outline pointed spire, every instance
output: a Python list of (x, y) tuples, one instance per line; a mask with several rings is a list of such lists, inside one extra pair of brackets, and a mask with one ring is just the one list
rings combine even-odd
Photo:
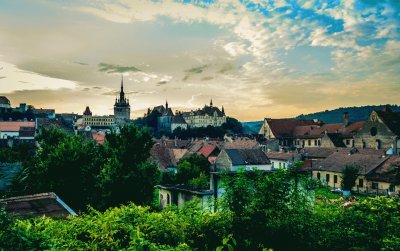
[(125, 102), (125, 97), (123, 87), (123, 76), (121, 73), (121, 87), (120, 94), (120, 98), (119, 102)]
[(225, 114), (223, 105), (222, 108), (222, 113)]
[(212, 108), (213, 104), (213, 103), (211, 98), (210, 105)]
[(168, 101), (166, 99), (165, 109), (168, 110)]

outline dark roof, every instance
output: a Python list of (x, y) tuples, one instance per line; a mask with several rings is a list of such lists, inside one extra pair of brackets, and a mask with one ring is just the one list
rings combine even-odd
[(44, 215), (50, 217), (65, 217), (69, 215), (77, 216), (77, 214), (70, 208), (54, 193), (50, 192), (51, 193), (44, 193), (32, 195), (13, 197), (8, 198), (0, 200), (0, 205), (5, 208), (6, 212), (13, 215), (18, 216), (26, 217), (31, 216), (39, 217)]
[(10, 105), (10, 102), (8, 98), (4, 96), (0, 96), (0, 104), (3, 104)]
[(266, 119), (269, 126), (272, 132), (276, 138), (288, 137), (292, 137), (294, 131), (297, 126), (314, 125), (318, 125), (318, 123), (312, 120), (307, 120), (287, 119)]
[(55, 109), (46, 109), (41, 108), (37, 109), (32, 109), (33, 113), (36, 114), (53, 114), (55, 113)]
[(73, 132), (73, 130), (72, 126), (69, 126), (63, 123), (62, 119), (54, 118), (55, 119), (45, 118), (37, 118), (37, 126), (38, 128), (45, 127), (54, 126), (57, 128), (65, 130), (67, 132)]
[(222, 117), (226, 115), (217, 107), (211, 106), (205, 106), (201, 109), (195, 110), (196, 111), (186, 112), (182, 113), (183, 116), (191, 116), (191, 114), (198, 116), (203, 116), (207, 115), (210, 116), (214, 116), (214, 112), (216, 112), (218, 117)]
[(230, 142), (226, 142), (223, 144), (223, 148), (228, 149), (253, 149), (260, 148), (260, 144), (255, 140), (237, 140)]
[(162, 112), (162, 116), (174, 116), (173, 112), (172, 112), (171, 108), (167, 108), (169, 109), (165, 109), (163, 113)]
[(358, 150), (352, 152), (354, 153), (343, 151), (335, 152), (327, 157), (326, 159), (320, 161), (318, 166), (314, 166), (314, 170), (322, 170), (334, 172), (341, 173), (344, 168), (349, 165), (360, 166), (360, 174), (364, 175), (369, 173), (379, 166), (379, 165), (385, 161), (389, 157), (383, 157), (382, 152), (377, 150), (373, 151), (356, 151)]
[(175, 116), (174, 116), (171, 123), (174, 124), (186, 124), (186, 122), (182, 115), (177, 115)]
[(213, 195), (213, 191), (209, 190), (207, 190), (197, 189), (190, 185), (183, 184), (180, 184), (176, 185), (158, 185), (155, 187), (162, 189), (174, 191), (185, 192), (197, 195)]
[(286, 160), (294, 160), (298, 154), (297, 152), (285, 152), (269, 151), (271, 152), (267, 152), (266, 154), (269, 159)]
[(327, 158), (327, 157), (335, 152), (337, 152), (341, 149), (337, 148), (333, 148), (317, 147), (312, 147), (308, 148), (305, 148), (299, 151), (302, 153), (304, 157), (306, 157), (310, 159), (320, 159)]
[(225, 149), (225, 151), (228, 155), (231, 160), (233, 166), (234, 165), (259, 165), (270, 164), (270, 161), (263, 151), (260, 149)]
[(343, 143), (342, 136), (342, 135), (338, 133), (327, 133), (327, 135), (334, 145), (336, 147), (345, 147), (347, 146)]
[(34, 137), (35, 135), (35, 127), (20, 127), (19, 133), (19, 137)]
[[(368, 175), (368, 180), (374, 181), (378, 181), (391, 183), (395, 182), (396, 178), (396, 168), (400, 168), (400, 156), (398, 156), (392, 155), (376, 169)], [(397, 170), (398, 173), (400, 171), (398, 170)]]
[(83, 114), (84, 115), (91, 116), (92, 114), (91, 110), (90, 110), (89, 106), (87, 106)]
[(400, 112), (392, 112), (391, 110), (388, 110), (384, 111), (376, 111), (377, 114), (390, 130), (395, 134), (399, 136), (400, 136)]

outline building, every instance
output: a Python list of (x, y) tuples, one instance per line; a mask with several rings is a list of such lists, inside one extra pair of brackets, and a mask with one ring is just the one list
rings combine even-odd
[(355, 137), (355, 147), (359, 148), (359, 149), (363, 148), (382, 149), (389, 150), (391, 154), (400, 155), (400, 112), (393, 112), (388, 105), (381, 111), (372, 111), (367, 121), (362, 128)]
[(174, 115), (171, 108), (168, 106), (168, 102), (166, 100), (165, 109), (164, 106), (159, 106), (155, 108), (161, 114), (157, 119), (157, 127), (158, 131), (163, 131), (168, 132), (172, 131), (172, 120), (173, 122)]
[(193, 111), (181, 113), (183, 117), (187, 124), (188, 128), (206, 127), (209, 126), (217, 127), (222, 125), (222, 124), (226, 123), (226, 117), (223, 106), (221, 110), (217, 107), (213, 106), (212, 99), (209, 106), (205, 105), (204, 108)]
[(399, 194), (400, 190), (399, 178), (400, 168), (400, 156), (391, 155), (387, 160), (380, 165), (374, 170), (366, 176), (367, 181), (368, 185), (372, 189), (371, 193), (377, 192), (378, 194), (382, 193), (383, 194), (388, 194), (395, 193)]
[[(34, 139), (34, 134), (36, 123), (31, 121), (0, 121), (0, 139), (6, 139), (10, 138), (19, 139), (21, 135), (24, 139)], [(33, 136), (32, 134), (33, 131)]]
[(93, 116), (89, 107), (88, 105), (83, 113), (82, 120), (82, 124), (84, 125), (88, 125), (93, 128), (94, 127), (101, 128), (105, 128), (114, 127), (116, 123), (115, 120), (114, 116), (110, 115), (104, 116)]
[(120, 125), (124, 125), (129, 119), (130, 121), (130, 108), (129, 99), (126, 98), (125, 95), (123, 87), (123, 78), (121, 81), (121, 86), (119, 98), (116, 98), (114, 106), (114, 112), (115, 124)]
[(296, 152), (287, 152), (281, 151), (279, 152), (275, 151), (271, 151), (266, 153), (267, 156), (271, 162), (271, 169), (283, 168), (287, 169), (291, 167), (297, 162), (301, 160), (301, 155)]
[(36, 118), (45, 118), (54, 119), (56, 116), (55, 109), (44, 109), (40, 108), (38, 109), (32, 109), (32, 111)]
[(384, 151), (371, 149), (360, 149), (352, 148), (354, 149), (341, 150), (333, 153), (324, 159), (317, 162), (313, 167), (312, 174), (313, 178), (320, 180), (327, 185), (333, 188), (340, 188), (342, 179), (341, 178), (343, 169), (347, 166), (355, 166), (359, 167), (359, 177), (357, 178), (355, 188), (361, 192), (367, 192), (373, 190), (373, 188), (371, 184), (367, 182), (366, 177), (386, 161), (389, 157), (385, 155)]
[(270, 171), (271, 169), (271, 163), (265, 153), (260, 149), (223, 149), (218, 156), (215, 162), (215, 166), (214, 171), (222, 172), (226, 171), (230, 172), (234, 172), (241, 168), (245, 168), (247, 170), (251, 170), (254, 168), (259, 170)]
[(11, 104), (8, 98), (4, 96), (0, 96), (0, 111), (6, 111), (4, 110), (9, 109), (11, 108)]
[(210, 190), (206, 190), (196, 189), (191, 186), (182, 184), (180, 185), (158, 185), (155, 187), (159, 189), (159, 196), (160, 208), (165, 208), (171, 205), (175, 205), (179, 207), (183, 207), (186, 202), (189, 202), (197, 199), (200, 206), (204, 209), (213, 209), (212, 198), (213, 200), (213, 192)]
[(50, 217), (62, 217), (64, 218), (71, 215), (74, 216), (78, 215), (66, 204), (54, 193), (50, 192), (51, 193), (44, 193), (32, 195), (13, 197), (8, 198), (0, 200), (0, 205), (5, 209), (6, 213), (13, 215), (13, 216), (28, 217), (32, 216), (37, 217), (45, 216)]
[(178, 114), (173, 117), (171, 123), (171, 133), (173, 133), (177, 128), (181, 128), (183, 130), (187, 130), (188, 126), (185, 120), (182, 115)]

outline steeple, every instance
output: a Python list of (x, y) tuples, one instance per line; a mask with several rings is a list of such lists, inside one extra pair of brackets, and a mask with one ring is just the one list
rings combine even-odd
[(121, 75), (121, 83), (120, 98), (120, 102), (125, 102), (125, 96), (123, 88), (123, 75)]
[(166, 99), (165, 109), (168, 110), (168, 103)]
[(212, 108), (213, 104), (213, 103), (211, 98), (210, 105)]
[(224, 109), (224, 107), (222, 105), (222, 110), (221, 110), (223, 114), (225, 114)]

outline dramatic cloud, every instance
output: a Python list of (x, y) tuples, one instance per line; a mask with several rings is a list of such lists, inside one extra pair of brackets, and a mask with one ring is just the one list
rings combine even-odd
[[(308, 0), (291, 1), (287, 0), (229, 0), (225, 1), (187, 0), (138, 0), (54, 1), (33, 0), (28, 2), (10, 1), (0, 2), (0, 40), (1, 53), (0, 60), (0, 94), (11, 95), (14, 102), (39, 102), (40, 92), (50, 108), (54, 99), (48, 95), (61, 95), (64, 99), (71, 98), (71, 106), (80, 113), (88, 99), (92, 107), (100, 113), (110, 113), (113, 103), (113, 96), (119, 91), (120, 75), (124, 75), (125, 91), (130, 94), (133, 116), (139, 116), (149, 107), (161, 104), (167, 99), (174, 109), (191, 109), (202, 106), (212, 98), (217, 106), (223, 105), (228, 114), (243, 120), (259, 120), (265, 116), (286, 117), (340, 106), (391, 103), (399, 102), (400, 95), (397, 90), (400, 86), (400, 5), (394, 0), (373, 1), (369, 0), (340, 0), (330, 1)], [(15, 96), (19, 92), (35, 91), (35, 96)], [(82, 103), (72, 97), (82, 97)], [(60, 104), (56, 110), (65, 110)], [(72, 95), (64, 95), (67, 89)]]

